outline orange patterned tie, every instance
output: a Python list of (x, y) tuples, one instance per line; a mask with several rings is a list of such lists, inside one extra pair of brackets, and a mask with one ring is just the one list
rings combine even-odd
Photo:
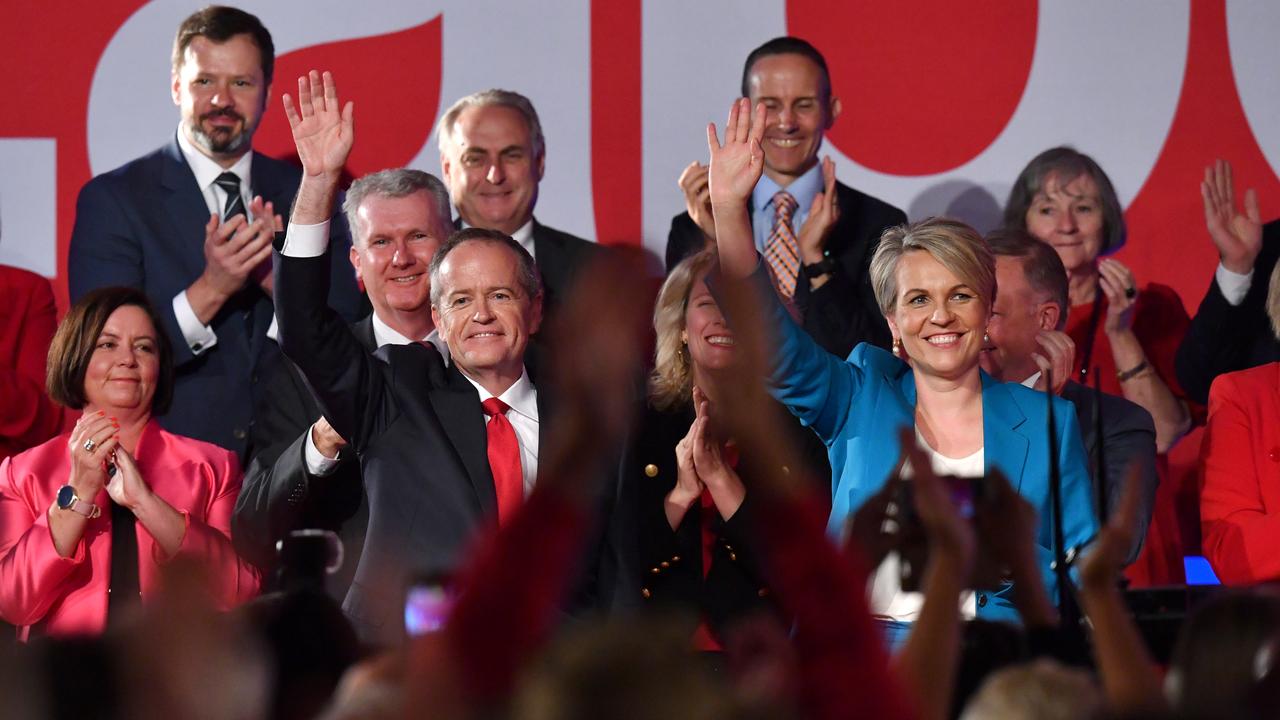
[(785, 191), (780, 191), (771, 198), (775, 209), (775, 217), (770, 235), (765, 245), (764, 254), (770, 270), (774, 286), (782, 297), (788, 300), (794, 298), (800, 266), (800, 260), (798, 243), (792, 227), (792, 218), (798, 204), (794, 197)]

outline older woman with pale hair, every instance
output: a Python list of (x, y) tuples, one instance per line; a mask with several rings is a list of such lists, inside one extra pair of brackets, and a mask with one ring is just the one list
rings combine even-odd
[[(1280, 432), (1280, 361), (1220, 376), (1214, 380), (1209, 393), (1208, 422), (1201, 449), (1203, 472), (1200, 503), (1204, 553), (1224, 584), (1245, 584), (1280, 579), (1280, 553), (1275, 551), (1280, 542), (1280, 449), (1275, 438)], [(1280, 264), (1271, 275), (1266, 309), (1274, 332), (1280, 339)]]
[[(765, 272), (752, 240), (747, 204), (762, 167), (763, 106), (757, 107), (752, 121), (750, 105), (744, 98), (731, 111), (723, 147), (710, 126), (711, 190), (722, 272), (728, 277), (754, 280), (765, 298), (764, 321), (773, 333), (768, 371), (771, 392), (826, 443), (833, 474), (830, 532), (840, 534), (848, 518), (884, 486), (900, 457), (899, 430), (911, 428), (939, 474), (977, 478), (998, 469), (1040, 515), (1037, 541), (1041, 571), (1052, 596), (1057, 587), (1050, 566), (1054, 550), (1050, 495), (1051, 455), (1060, 469), (1063, 537), (1067, 548), (1083, 545), (1097, 530), (1083, 445), (1071, 404), (1022, 386), (996, 382), (979, 369), (979, 356), (996, 289), (994, 258), (975, 230), (955, 220), (933, 219), (886, 230), (869, 267), (873, 289), (892, 334), (894, 354), (864, 343), (843, 360), (826, 353), (798, 327), (765, 283)], [(1018, 618), (1009, 583), (995, 592), (980, 591), (964, 600), (966, 614), (997, 620)], [(919, 594), (884, 588), (873, 597), (873, 611), (900, 626), (917, 618), (920, 606)], [(1052, 446), (1045, 422), (1052, 402), (1058, 443)]]
[[(678, 263), (660, 289), (654, 313), (656, 340), (655, 365), (648, 383), (648, 407), (633, 437), (624, 464), (628, 487), (637, 487), (639, 498), (643, 596), (648, 606), (696, 611), (701, 622), (695, 633), (695, 647), (717, 651), (725, 627), (749, 612), (769, 606), (768, 591), (755, 562), (747, 523), (750, 501), (735, 468), (738, 452), (735, 442), (721, 431), (717, 399), (725, 389), (716, 378), (735, 361), (735, 337), (708, 288), (707, 279), (718, 267), (714, 251), (703, 251)], [(802, 471), (824, 482), (830, 471), (816, 436), (791, 420), (806, 463)]]

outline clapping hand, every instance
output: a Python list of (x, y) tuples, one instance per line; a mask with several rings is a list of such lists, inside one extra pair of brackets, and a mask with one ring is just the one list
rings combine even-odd
[(116, 504), (133, 511), (151, 494), (151, 490), (143, 478), (132, 456), (122, 447), (117, 447), (114, 453), (115, 472), (106, 486), (107, 491), (112, 501)]
[(678, 183), (684, 195), (687, 212), (708, 239), (714, 240), (716, 236), (714, 219), (712, 213), (709, 185), (709, 167), (694, 161), (681, 172)]
[(1108, 301), (1107, 313), (1104, 322), (1104, 331), (1110, 335), (1131, 331), (1138, 293), (1135, 277), (1129, 268), (1116, 260), (1108, 258), (1098, 262), (1099, 284)]
[(802, 260), (807, 264), (813, 264), (821, 261), (827, 240), (839, 219), (840, 213), (837, 198), (835, 170), (834, 163), (829, 156), (822, 159), (822, 171), (825, 188), (815, 196), (805, 222), (801, 228), (797, 238)]
[[(1044, 353), (1032, 353), (1032, 358), (1042, 373), (1034, 385), (1034, 389), (1058, 395), (1071, 377), (1074, 364), (1075, 346), (1074, 341), (1065, 333), (1054, 330), (1042, 330), (1037, 335), (1037, 341)], [(1048, 387), (1051, 378), (1053, 387)]]
[(1204, 205), (1206, 225), (1223, 265), (1228, 270), (1242, 275), (1251, 272), (1262, 243), (1262, 225), (1256, 192), (1251, 188), (1245, 193), (1243, 214), (1238, 210), (1235, 203), (1234, 188), (1231, 165), (1227, 161), (1218, 160), (1214, 165), (1206, 168), (1201, 188)]
[(306, 176), (339, 175), (351, 151), (354, 136), (353, 103), (349, 101), (340, 108), (333, 76), (327, 71), (322, 74), (312, 70), (308, 76), (298, 78), (298, 100), (296, 108), (290, 94), (283, 95), (283, 103), (304, 172)]

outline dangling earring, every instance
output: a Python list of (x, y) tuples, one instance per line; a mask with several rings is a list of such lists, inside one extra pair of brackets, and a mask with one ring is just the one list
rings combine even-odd
[(990, 344), (990, 340), (988, 332), (984, 331), (983, 340), (984, 345)]
[(902, 348), (900, 339), (895, 336), (892, 340), (892, 354), (895, 356), (899, 356)]

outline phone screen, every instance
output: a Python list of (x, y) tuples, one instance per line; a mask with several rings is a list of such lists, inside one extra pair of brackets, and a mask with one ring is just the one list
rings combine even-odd
[(410, 636), (418, 636), (435, 632), (443, 628), (449, 617), (454, 601), (452, 593), (445, 584), (435, 583), (412, 584), (406, 593), (405, 612), (405, 629)]

